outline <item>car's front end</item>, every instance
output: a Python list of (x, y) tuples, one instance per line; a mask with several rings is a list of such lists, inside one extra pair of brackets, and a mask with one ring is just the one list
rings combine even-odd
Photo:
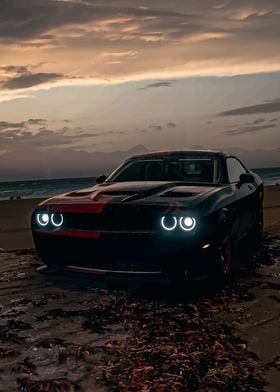
[(225, 234), (225, 220), (221, 210), (209, 214), (204, 211), (197, 202), (210, 194), (219, 193), (220, 187), (179, 187), (181, 194), (175, 199), (172, 193), (177, 189), (173, 183), (147, 185), (153, 188), (153, 192), (140, 193), (142, 197), (134, 198), (133, 193), (116, 189), (119, 185), (113, 184), (110, 188), (98, 186), (94, 191), (60, 196), (37, 207), (32, 216), (32, 229), (34, 241), (39, 255), (45, 264), (56, 268), (78, 273), (135, 278), (170, 278), (178, 276), (188, 276), (197, 277), (207, 274), (212, 267), (211, 262), (219, 244)]

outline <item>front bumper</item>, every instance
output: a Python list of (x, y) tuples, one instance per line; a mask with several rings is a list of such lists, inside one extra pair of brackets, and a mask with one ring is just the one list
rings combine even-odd
[[(35, 246), (40, 257), (45, 264), (74, 273), (99, 276), (118, 277), (127, 277), (144, 279), (157, 278), (167, 278), (179, 276), (200, 276), (208, 273), (216, 246), (214, 241), (208, 242), (204, 239), (195, 237), (185, 238), (176, 238), (168, 236), (159, 236), (152, 233), (103, 233), (99, 236), (86, 237), (77, 236), (59, 235), (33, 230), (33, 235)], [(207, 248), (203, 248), (207, 243), (211, 244)]]

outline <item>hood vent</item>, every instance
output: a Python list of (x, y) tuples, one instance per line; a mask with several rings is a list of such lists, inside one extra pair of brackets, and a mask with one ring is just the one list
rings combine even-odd
[(173, 198), (171, 197), (178, 198), (184, 198), (196, 196), (199, 193), (194, 192), (190, 192), (176, 191), (168, 191), (170, 192), (166, 192), (159, 195), (160, 197), (164, 197)]
[(65, 196), (70, 197), (80, 197), (87, 196), (92, 194), (92, 191), (77, 191), (75, 192), (76, 191), (69, 193)]

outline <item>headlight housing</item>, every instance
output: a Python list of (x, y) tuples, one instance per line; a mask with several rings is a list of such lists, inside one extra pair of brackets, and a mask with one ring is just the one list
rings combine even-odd
[(63, 215), (60, 213), (52, 213), (51, 216), (51, 222), (54, 227), (61, 227), (63, 223)]
[(178, 223), (177, 218), (173, 216), (171, 217), (166, 218), (168, 217), (163, 216), (161, 219), (161, 226), (162, 226), (164, 230), (168, 231), (172, 231), (176, 228)]
[(48, 214), (44, 212), (45, 213), (37, 213), (36, 216), (36, 220), (39, 226), (40, 226), (44, 227), (48, 225), (50, 220)]
[(179, 222), (180, 228), (185, 231), (190, 231), (194, 229), (196, 225), (196, 219), (192, 217), (180, 217)]
[(173, 231), (178, 228), (183, 231), (187, 231), (187, 232), (191, 231), (196, 227), (197, 223), (195, 218), (191, 216), (182, 216), (178, 217), (174, 216), (164, 216), (162, 217), (161, 218), (161, 227), (166, 231)]
[(36, 222), (39, 227), (46, 227), (48, 226), (50, 228), (60, 228), (63, 224), (64, 219), (62, 214), (60, 213), (54, 212), (56, 213), (42, 212), (38, 212), (40, 213), (36, 213), (35, 218)]

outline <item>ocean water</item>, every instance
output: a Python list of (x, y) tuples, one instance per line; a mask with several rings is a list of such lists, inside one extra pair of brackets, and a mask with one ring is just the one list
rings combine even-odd
[(272, 185), (279, 184), (280, 186), (280, 169), (279, 167), (276, 167), (272, 168), (265, 168), (251, 169), (260, 176), (263, 180), (265, 185)]
[[(80, 189), (91, 187), (95, 185), (95, 180), (94, 176), (89, 178), (70, 178), (46, 180), (34, 180), (22, 181), (4, 182), (0, 182), (0, 199), (21, 198), (35, 198), (40, 197), (45, 198), (70, 191)], [(253, 169), (263, 180), (266, 185), (280, 184), (280, 168), (261, 168), (257, 169)]]
[(96, 182), (94, 176), (89, 178), (67, 178), (61, 179), (39, 180), (16, 181), (10, 182), (0, 182), (0, 199), (21, 198), (45, 198), (70, 191), (94, 186)]

